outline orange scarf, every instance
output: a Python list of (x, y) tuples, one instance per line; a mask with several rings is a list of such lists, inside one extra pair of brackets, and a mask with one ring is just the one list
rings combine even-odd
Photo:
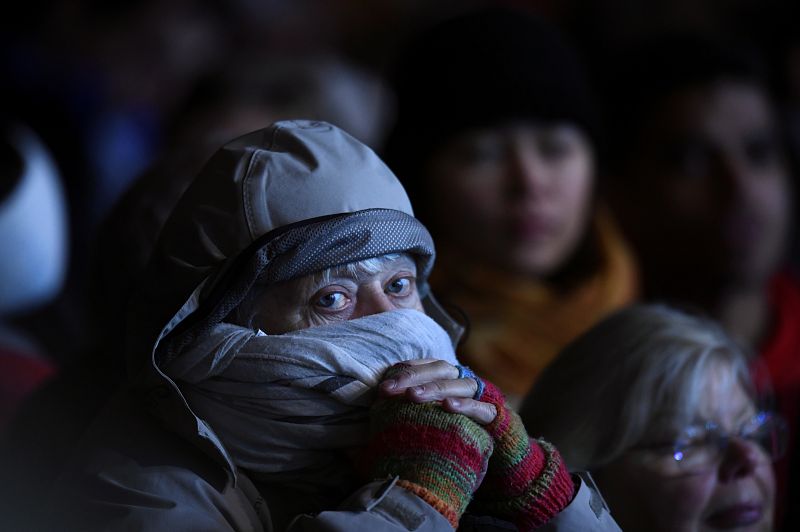
[(467, 313), (470, 323), (470, 333), (458, 356), (478, 374), (493, 382), (505, 392), (513, 406), (525, 394), (541, 371), (566, 344), (611, 312), (631, 302), (637, 295), (637, 277), (631, 254), (608, 216), (601, 212), (594, 220), (593, 228), (598, 236), (601, 268), (564, 294), (538, 280), (457, 259), (454, 255), (445, 252), (433, 283), (434, 290), (441, 300), (454, 304)]

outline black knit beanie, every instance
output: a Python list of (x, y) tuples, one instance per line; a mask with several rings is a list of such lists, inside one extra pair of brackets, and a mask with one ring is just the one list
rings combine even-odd
[(549, 123), (565, 122), (577, 125), (592, 141), (596, 141), (596, 121), (586, 76), (576, 54), (554, 27), (524, 12), (503, 8), (489, 8), (471, 12), (445, 21), (425, 31), (401, 57), (391, 79), (397, 100), (397, 121), (388, 138), (383, 157), (402, 180), (412, 196), (416, 196), (422, 167), (433, 152), (451, 137), (467, 129), (493, 126), (520, 120)]

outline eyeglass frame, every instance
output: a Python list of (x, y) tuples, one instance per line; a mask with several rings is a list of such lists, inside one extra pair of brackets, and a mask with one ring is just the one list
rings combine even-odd
[[(653, 451), (659, 449), (671, 449), (672, 462), (679, 466), (685, 466), (684, 458), (686, 450), (691, 444), (686, 441), (692, 438), (685, 435), (693, 428), (712, 436), (709, 441), (716, 447), (717, 460), (723, 457), (732, 439), (737, 438), (758, 445), (764, 452), (771, 462), (777, 461), (785, 454), (788, 442), (788, 424), (781, 414), (771, 411), (764, 410), (756, 413), (740, 426), (736, 433), (725, 433), (721, 431), (718, 424), (709, 421), (703, 424), (694, 424), (686, 426), (672, 442), (649, 444), (635, 446), (631, 450)], [(765, 448), (756, 436), (768, 424), (772, 424), (772, 449)], [(754, 420), (758, 423), (753, 430), (747, 431), (748, 428), (753, 426)], [(704, 443), (709, 443), (706, 436)], [(712, 462), (706, 466), (713, 467)]]

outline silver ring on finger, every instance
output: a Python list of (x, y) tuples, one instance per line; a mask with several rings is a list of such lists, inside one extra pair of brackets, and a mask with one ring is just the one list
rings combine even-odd
[(472, 398), (475, 400), (480, 400), (480, 398), (483, 394), (485, 387), (484, 383), (468, 366), (460, 365), (455, 365), (455, 367), (458, 371), (458, 377), (456, 378), (463, 379), (469, 378), (472, 379), (476, 382), (477, 388)]

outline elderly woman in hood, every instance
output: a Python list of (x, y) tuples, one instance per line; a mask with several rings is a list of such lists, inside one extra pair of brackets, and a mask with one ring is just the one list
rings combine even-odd
[(517, 416), (506, 408), (501, 392), (458, 364), (452, 349), (462, 330), (435, 302), (426, 284), (435, 254), (428, 231), (414, 218), (404, 189), (372, 151), (340, 130), (324, 122), (281, 122), (228, 143), (211, 159), (177, 205), (162, 232), (149, 266), (149, 280), (130, 307), (127, 344), (130, 383), (106, 408), (54, 493), (58, 529), (105, 530), (448, 530), (469, 521), (478, 528), (506, 523), (524, 530), (579, 521), (581, 529), (616, 529), (608, 514), (592, 502), (597, 496), (580, 478), (569, 476), (557, 451), (546, 442), (529, 439)]

